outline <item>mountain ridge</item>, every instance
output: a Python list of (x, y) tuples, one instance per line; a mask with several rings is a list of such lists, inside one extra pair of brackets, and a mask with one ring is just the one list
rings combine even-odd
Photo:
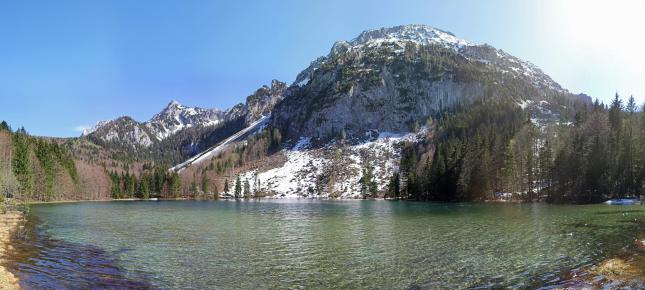
[(245, 122), (249, 124), (265, 115), (269, 114), (274, 105), (281, 100), (286, 84), (273, 79), (270, 86), (264, 85), (248, 96), (245, 103), (240, 103), (223, 111), (216, 108), (209, 109), (198, 107), (188, 107), (172, 99), (163, 109), (148, 120), (143, 122), (139, 122), (128, 116), (120, 117), (112, 120), (100, 121), (92, 128), (83, 132), (81, 136), (104, 142), (120, 143), (130, 147), (148, 147), (155, 143), (160, 142), (186, 129), (211, 127), (228, 122), (232, 122), (241, 117), (245, 118)]

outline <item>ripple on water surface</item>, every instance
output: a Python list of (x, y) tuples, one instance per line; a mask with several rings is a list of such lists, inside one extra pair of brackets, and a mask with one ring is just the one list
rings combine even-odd
[(590, 265), (612, 254), (629, 244), (636, 234), (644, 232), (645, 213), (641, 207), (523, 205), (513, 204), (442, 204), (384, 201), (292, 201), (180, 201), (83, 203), (34, 206), (32, 213), (38, 218), (34, 238), (24, 242), (25, 255), (15, 258), (16, 271), (26, 285), (79, 288), (101, 287), (222, 288), (407, 288), (530, 287), (560, 284), (569, 270)]

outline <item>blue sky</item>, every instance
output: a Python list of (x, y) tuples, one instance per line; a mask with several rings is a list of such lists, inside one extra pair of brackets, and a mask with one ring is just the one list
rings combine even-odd
[(24, 126), (34, 135), (78, 136), (78, 128), (91, 125), (98, 121), (128, 115), (140, 120), (147, 120), (173, 99), (190, 106), (227, 108), (241, 101), (260, 86), (276, 79), (291, 83), (299, 71), (305, 68), (316, 57), (327, 54), (334, 41), (351, 39), (366, 29), (406, 24), (426, 24), (449, 31), (469, 41), (487, 43), (534, 63), (572, 92), (584, 92), (606, 101), (617, 91), (624, 95), (634, 94), (641, 105), (645, 98), (642, 49), (645, 36), (640, 30), (645, 24), (640, 14), (645, 6), (637, 1), (538, 0), (534, 1), (499, 0), (485, 1), (271, 1), (54, 1), (0, 0), (0, 118), (8, 121), (13, 127)]

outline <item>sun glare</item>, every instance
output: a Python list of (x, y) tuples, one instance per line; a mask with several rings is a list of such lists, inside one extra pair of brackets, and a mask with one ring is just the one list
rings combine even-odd
[(643, 30), (645, 26), (645, 1), (594, 1), (579, 0), (561, 1), (547, 1), (550, 17), (545, 20), (551, 22), (551, 31), (559, 34), (553, 46), (564, 46), (571, 51), (582, 54), (589, 60), (584, 64), (594, 71), (603, 71), (616, 87), (615, 89), (622, 89), (624, 94), (634, 94), (637, 99), (643, 100), (644, 91), (641, 84), (645, 76), (645, 59), (641, 55), (642, 48), (645, 44), (645, 34)]

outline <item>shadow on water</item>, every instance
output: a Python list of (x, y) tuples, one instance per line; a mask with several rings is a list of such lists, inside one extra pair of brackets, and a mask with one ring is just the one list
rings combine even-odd
[(15, 237), (12, 243), (15, 251), (6, 258), (6, 267), (20, 279), (20, 285), (27, 289), (150, 289), (154, 288), (145, 277), (128, 277), (126, 272), (119, 266), (118, 260), (113, 253), (111, 254), (95, 246), (65, 242), (49, 238), (46, 234), (37, 229), (38, 219), (32, 216), (26, 225), (26, 235), (20, 238)]

